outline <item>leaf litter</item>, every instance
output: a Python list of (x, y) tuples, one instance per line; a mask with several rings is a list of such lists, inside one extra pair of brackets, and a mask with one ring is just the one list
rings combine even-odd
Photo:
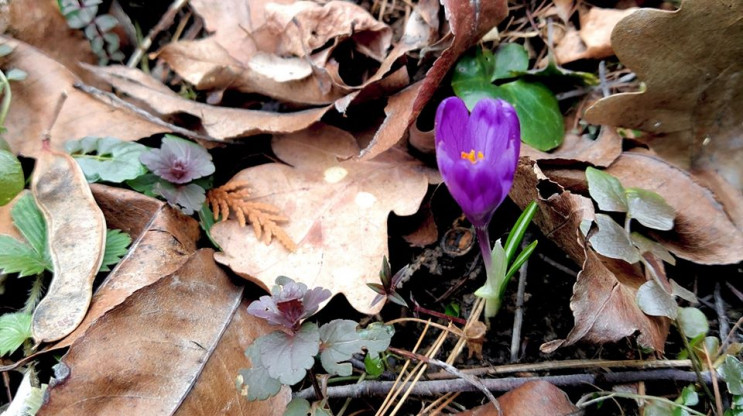
[[(475, 43), (516, 38), (526, 46), (526, 62), (543, 63), (553, 40), (558, 63), (607, 58), (616, 78), (614, 53), (649, 86), (644, 92), (616, 94), (597, 102), (582, 119), (581, 109), (597, 99), (596, 90), (628, 91), (599, 73), (600, 85), (583, 87), (587, 98), (569, 102), (564, 138), (556, 149), (542, 152), (525, 144), (510, 197), (520, 208), (537, 201), (536, 227), (581, 268), (572, 290), (573, 327), (561, 332), (531, 334), (532, 340), (556, 358), (595, 345), (605, 347), (626, 338), (659, 354), (678, 348), (666, 342), (676, 315), (685, 335), (707, 321), (696, 307), (677, 308), (677, 297), (693, 303), (698, 297), (668, 277), (679, 275), (672, 252), (684, 267), (690, 264), (726, 265), (741, 262), (743, 217), (734, 138), (734, 67), (729, 33), (712, 28), (702, 37), (687, 28), (728, 22), (734, 32), (736, 15), (715, 4), (704, 14), (699, 0), (686, 0), (678, 11), (600, 9), (569, 1), (525, 11), (520, 4), (508, 11), (506, 1), (481, 2), (421, 1), (410, 4), (289, 1), (193, 2), (188, 6), (205, 29), (202, 37), (187, 32), (161, 42), (143, 67), (76, 65), (92, 57), (85, 46), (77, 59), (48, 48), (16, 9), (11, 27), (22, 35), (0, 39), (15, 51), (0, 59), (1, 69), (20, 68), (29, 74), (26, 82), (14, 83), (6, 137), (13, 153), (35, 158), (38, 171), (46, 154), (32, 137), (40, 137), (61, 90), (70, 96), (51, 132), (53, 150), (67, 149), (86, 172), (72, 175), (78, 187), (87, 188), (86, 180), (119, 183), (150, 169), (163, 176), (150, 160), (142, 166), (140, 156), (151, 135), (180, 129), (215, 153), (236, 153), (216, 158), (216, 181), (200, 214), (207, 236), (224, 251), (204, 250), (197, 223), (166, 203), (123, 189), (93, 184), (94, 199), (66, 199), (65, 213), (99, 206), (105, 216), (101, 229), (121, 254), (105, 257), (113, 268), (98, 286), (84, 320), (75, 318), (58, 334), (35, 334), (38, 342), (62, 339), (46, 351), (69, 348), (40, 414), (118, 414), (122, 408), (156, 410), (145, 398), (158, 394), (157, 412), (174, 414), (214, 413), (230, 407), (232, 414), (282, 414), (290, 399), (289, 382), (301, 381), (317, 354), (328, 373), (346, 376), (370, 370), (351, 355), (362, 347), (380, 356), (351, 319), (315, 324), (312, 331), (335, 340), (307, 355), (308, 341), (278, 333), (247, 314), (249, 300), (259, 295), (239, 280), (230, 280), (211, 258), (266, 290), (280, 274), (345, 297), (353, 310), (376, 314), (382, 306), (366, 283), (375, 284), (381, 259), (390, 256), (413, 285), (386, 289), (425, 315), (427, 306), (454, 314), (471, 312), (468, 298), (428, 301), (439, 288), (421, 291), (411, 276), (428, 268), (432, 276), (452, 272), (454, 264), (470, 261), (434, 249), (442, 222), (440, 178), (421, 153), (433, 154), (433, 135), (425, 130), (432, 105), (440, 100), (457, 60)], [(500, 408), (510, 414), (546, 414), (558, 408), (568, 413), (577, 409), (556, 386), (541, 382), (525, 384), (500, 398)], [(422, 208), (430, 212), (424, 246), (399, 253), (398, 228)], [(16, 227), (11, 207), (0, 207), (0, 229), (12, 245), (23, 244), (39, 259), (45, 250), (24, 226)], [(622, 197), (595, 194), (586, 184), (593, 165), (616, 178)], [(25, 321), (6, 312), (1, 330), (16, 330), (0, 350), (7, 353), (25, 343)], [(82, 238), (74, 252), (105, 262), (102, 239)], [(295, 345), (310, 359), (287, 367), (293, 352), (274, 362), (267, 361), (268, 352)], [(258, 151), (266, 164), (246, 163), (233, 149), (259, 150), (271, 134), (271, 148)], [(680, 45), (691, 33), (693, 44), (679, 53), (659, 52), (652, 42)], [(90, 266), (75, 289), (88, 295), (99, 267)], [(565, 33), (549, 40), (545, 19), (557, 17), (565, 24)], [(67, 30), (56, 42), (74, 50), (80, 39)], [(46, 212), (52, 250), (58, 250), (57, 225)], [(111, 358), (112, 344), (123, 351), (135, 364)], [(255, 386), (258, 377), (280, 378), (278, 385)], [(711, 45), (717, 48), (712, 60), (696, 56)], [(79, 89), (79, 76), (101, 89)], [(632, 223), (632, 233), (618, 221), (625, 212)], [(493, 414), (495, 407), (487, 405), (472, 414)], [(263, 398), (280, 393), (266, 402), (246, 401), (244, 397)], [(518, 16), (490, 31), (510, 13)], [(25, 274), (44, 273), (41, 265)], [(53, 282), (49, 294), (60, 292)]]

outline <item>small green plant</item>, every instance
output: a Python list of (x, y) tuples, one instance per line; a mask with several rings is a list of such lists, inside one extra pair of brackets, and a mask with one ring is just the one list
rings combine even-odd
[[(31, 337), (31, 316), (42, 295), (43, 278), (45, 272), (53, 272), (49, 251), (45, 221), (31, 194), (27, 193), (19, 198), (11, 209), (11, 217), (13, 224), (26, 241), (22, 241), (7, 235), (0, 235), (0, 272), (7, 274), (15, 274), (19, 277), (36, 276), (22, 311), (8, 313), (0, 316), (0, 357), (12, 353)], [(108, 230), (103, 261), (99, 271), (107, 271), (125, 255), (131, 242), (130, 236), (119, 230)]]
[(609, 215), (597, 212), (594, 219), (598, 229), (590, 232), (591, 221), (581, 224), (581, 229), (595, 250), (600, 254), (610, 258), (620, 259), (632, 264), (641, 262), (652, 277), (638, 289), (637, 304), (644, 313), (654, 316), (665, 316), (671, 319), (677, 319), (679, 309), (675, 297), (679, 297), (693, 303), (697, 298), (690, 292), (666, 277), (662, 263), (675, 264), (675, 259), (661, 244), (639, 233), (631, 230), (633, 219), (649, 229), (664, 231), (670, 230), (674, 227), (675, 211), (659, 194), (648, 190), (636, 188), (625, 188), (618, 179), (603, 171), (590, 167), (586, 171), (589, 192), (601, 211), (624, 213), (624, 224), (620, 225)]
[(372, 300), (371, 307), (382, 301), (390, 301), (404, 307), (408, 307), (407, 303), (397, 291), (401, 286), (408, 274), (409, 267), (407, 265), (393, 275), (392, 274), (390, 265), (386, 257), (384, 257), (382, 267), (379, 274), (381, 282), (381, 284), (375, 283), (367, 283), (367, 286), (376, 292), (377, 296)]
[(250, 400), (264, 400), (278, 393), (282, 385), (293, 385), (304, 379), (308, 371), (313, 367), (318, 356), (322, 366), (329, 375), (349, 376), (353, 373), (351, 364), (346, 362), (356, 353), (361, 353), (364, 348), (367, 354), (366, 366), (378, 367), (379, 354), (387, 349), (395, 330), (391, 326), (373, 323), (362, 329), (356, 321), (337, 319), (318, 327), (317, 323), (303, 322), (317, 311), (321, 303), (330, 297), (330, 290), (319, 288), (308, 289), (306, 285), (298, 283), (287, 277), (279, 276), (270, 296), (263, 296), (248, 307), (249, 314), (266, 320), (278, 329), (256, 339), (245, 352), (252, 362), (252, 368), (240, 370), (237, 380), (237, 387)]
[(106, 14), (98, 16), (98, 7), (102, 2), (102, 0), (58, 0), (58, 5), (70, 28), (77, 29), (82, 29), (90, 42), (92, 51), (98, 56), (100, 65), (104, 65), (111, 61), (120, 62), (125, 58), (124, 54), (119, 50), (120, 42), (118, 35), (111, 31), (119, 24), (113, 16)]
[(552, 150), (562, 143), (564, 136), (564, 121), (557, 100), (552, 92), (544, 85), (526, 77), (529, 64), (527, 51), (520, 44), (503, 44), (494, 54), (490, 51), (477, 48), (473, 53), (463, 56), (456, 65), (452, 78), (451, 85), (456, 95), (463, 99), (470, 110), (479, 100), (486, 97), (503, 99), (511, 104), (516, 110), (521, 126), (521, 141), (535, 148), (544, 151)]

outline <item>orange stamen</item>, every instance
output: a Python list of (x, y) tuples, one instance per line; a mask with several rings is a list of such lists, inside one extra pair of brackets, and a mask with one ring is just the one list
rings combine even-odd
[(460, 157), (463, 159), (469, 160), (472, 164), (474, 164), (479, 160), (480, 160), (484, 159), (484, 155), (482, 151), (478, 151), (476, 154), (474, 149), (469, 151), (471, 152), (466, 152), (462, 151)]

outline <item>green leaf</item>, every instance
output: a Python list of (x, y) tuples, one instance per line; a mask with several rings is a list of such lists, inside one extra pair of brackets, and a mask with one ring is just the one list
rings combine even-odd
[(31, 323), (32, 317), (30, 313), (17, 312), (13, 313), (6, 313), (0, 317), (0, 356), (4, 356), (13, 352), (22, 345), (25, 340), (31, 337)]
[(26, 79), (27, 77), (27, 73), (21, 69), (13, 68), (6, 72), (5, 77), (10, 81), (22, 81)]
[(3, 57), (9, 55), (13, 50), (13, 48), (9, 45), (5, 43), (4, 44), (0, 44), (0, 57)]
[(664, 246), (659, 243), (648, 238), (636, 232), (632, 232), (630, 237), (635, 246), (639, 249), (641, 254), (648, 252), (672, 265), (676, 265), (676, 260)]
[(697, 303), (698, 300), (695, 294), (679, 285), (674, 280), (670, 279), (669, 280), (672, 289), (671, 294), (687, 301), (691, 303)]
[(246, 396), (249, 401), (261, 400), (265, 400), (275, 395), (279, 392), (282, 385), (278, 380), (269, 376), (266, 368), (260, 365), (260, 356), (256, 348), (256, 344), (252, 343), (244, 353), (251, 360), (252, 368), (248, 369), (240, 369), (236, 382), (236, 386), (239, 392), (245, 387), (247, 387)]
[(460, 317), (461, 309), (460, 305), (455, 302), (451, 302), (445, 306), (445, 310), (444, 313), (448, 316), (456, 317)]
[(495, 54), (495, 70), (490, 81), (515, 77), (522, 74), (528, 70), (528, 65), (529, 61), (528, 54), (524, 47), (514, 42), (509, 44), (505, 44), (499, 47)]
[(502, 248), (500, 240), (496, 240), (491, 255), (491, 267), (486, 279), (485, 285), (477, 289), (474, 294), (477, 296), (485, 299), (485, 306), (484, 315), (486, 319), (492, 318), (496, 315), (501, 303), (500, 295), (504, 292), (504, 287), (507, 282), (505, 278), (507, 267), (506, 254), (504, 249)]
[(366, 328), (357, 330), (360, 338), (364, 341), (363, 345), (370, 355), (377, 355), (385, 350), (389, 347), (391, 340), (395, 333), (394, 327), (391, 325), (387, 325), (377, 322), (368, 324)]
[(311, 410), (311, 406), (309, 402), (305, 399), (297, 398), (293, 398), (287, 405), (284, 411), (283, 416), (307, 416)]
[(320, 327), (320, 338), (322, 342), (322, 350), (320, 357), (323, 368), (331, 375), (350, 376), (352, 372), (352, 364), (340, 362), (350, 360), (354, 353), (361, 352), (363, 342), (356, 330), (358, 323), (350, 320), (342, 320), (338, 319), (330, 322)]
[(0, 268), (5, 274), (16, 273), (21, 277), (39, 274), (46, 269), (51, 267), (38, 252), (28, 245), (6, 235), (0, 235)]
[(698, 404), (699, 400), (698, 395), (693, 385), (689, 385), (683, 388), (680, 398), (680, 403), (686, 406), (694, 406)]
[(364, 359), (365, 369), (366, 373), (373, 378), (377, 378), (383, 373), (385, 368), (383, 359), (379, 355), (375, 355), (367, 354)]
[(126, 233), (117, 229), (107, 229), (106, 243), (103, 260), (99, 271), (109, 271), (111, 266), (117, 264), (121, 259), (127, 253), (129, 245), (131, 244), (131, 237)]
[(506, 255), (506, 262), (510, 263), (514, 256), (517, 248), (520, 244), (523, 238), (525, 232), (538, 209), (538, 207), (535, 201), (531, 201), (525, 208), (517, 220), (507, 238), (504, 248)]
[[(510, 279), (528, 259), (535, 249), (538, 243), (539, 242), (535, 240), (520, 253), (508, 270), (505, 276), (505, 280), (509, 281)], [(503, 285), (501, 289), (504, 292), (506, 285)], [(503, 292), (501, 292), (501, 297), (503, 296)]]
[(666, 231), (672, 229), (674, 224), (675, 212), (673, 208), (667, 204), (661, 196), (654, 192), (642, 189), (634, 188), (628, 188), (625, 192), (628, 202), (628, 215), (637, 220), (642, 224), (650, 228)]
[(208, 203), (205, 202), (202, 206), (198, 213), (200, 226), (204, 230), (207, 237), (216, 249), (221, 251), (221, 248), (212, 237), (211, 233), (211, 229), (216, 222), (214, 218), (214, 215)]
[(36, 252), (40, 254), (50, 264), (49, 269), (51, 272), (51, 262), (48, 251), (46, 223), (42, 214), (30, 193), (25, 193), (15, 204), (11, 210), (11, 216), (15, 226)]
[(588, 184), (589, 193), (592, 199), (596, 201), (600, 209), (604, 211), (621, 212), (627, 212), (628, 208), (628, 204), (624, 188), (619, 180), (613, 176), (607, 173), (589, 166), (586, 170), (586, 176)]
[(457, 95), (464, 99), (457, 90), (466, 91), (475, 90), (491, 83), (494, 79), (495, 73), (495, 57), (491, 51), (485, 49), (477, 48), (474, 52), (463, 55), (458, 61), (455, 67), (452, 77), (451, 85)]
[(126, 184), (135, 190), (147, 196), (154, 197), (159, 196), (153, 192), (154, 185), (162, 181), (158, 176), (153, 173), (147, 173), (134, 179), (126, 181)]
[(206, 200), (204, 188), (195, 183), (190, 183), (182, 185), (175, 185), (162, 179), (153, 186), (152, 192), (159, 196), (161, 196), (171, 205), (179, 209), (186, 215), (191, 215), (196, 211), (200, 210)]
[(636, 296), (636, 301), (639, 308), (646, 314), (652, 316), (664, 316), (672, 319), (676, 319), (679, 312), (678, 306), (673, 296), (666, 292), (659, 286), (655, 280), (650, 280), (641, 285)]
[(111, 137), (98, 138), (94, 137), (86, 137), (79, 140), (66, 142), (65, 147), (82, 169), (89, 183), (101, 181), (119, 183), (136, 178), (147, 173), (147, 170), (139, 160), (140, 155), (149, 149), (146, 146), (132, 142), (127, 142)]
[(673, 416), (673, 412), (674, 406), (668, 403), (662, 402), (655, 400), (649, 399), (644, 409), (644, 416)]
[(497, 98), (501, 98), (509, 102), (516, 110), (521, 126), (521, 136), (523, 142), (541, 151), (549, 151), (562, 144), (564, 137), (564, 120), (557, 101), (553, 93), (546, 87), (539, 83), (533, 83), (520, 80), (500, 85)]
[(5, 205), (13, 199), (19, 193), (24, 189), (24, 176), (22, 167), (16, 156), (12, 153), (6, 150), (0, 150), (0, 206)]
[(292, 385), (302, 380), (305, 376), (307, 371), (314, 363), (314, 357), (319, 353), (320, 339), (318, 327), (313, 323), (304, 323), (298, 332), (291, 335), (278, 330), (258, 338), (255, 342), (260, 362), (266, 369), (270, 377), (278, 380), (283, 384)]
[(728, 390), (732, 394), (738, 396), (743, 395), (743, 364), (738, 359), (731, 355), (727, 355), (722, 365), (717, 370), (721, 377), (726, 381)]
[(595, 218), (598, 225), (598, 231), (589, 238), (591, 244), (597, 252), (607, 257), (623, 260), (631, 264), (636, 263), (640, 261), (640, 254), (630, 240), (625, 230), (610, 217), (604, 214), (596, 214)]
[(688, 338), (694, 338), (706, 334), (709, 330), (709, 326), (708, 321), (703, 312), (696, 308), (692, 307), (686, 307), (684, 308), (680, 308), (677, 320), (681, 333)]

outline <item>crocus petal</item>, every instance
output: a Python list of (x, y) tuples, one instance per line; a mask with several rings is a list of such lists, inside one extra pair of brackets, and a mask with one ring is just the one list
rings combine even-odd
[(457, 158), (464, 147), (469, 147), (468, 151), (472, 148), (472, 144), (466, 136), (462, 134), (467, 125), (469, 114), (465, 104), (459, 97), (449, 97), (441, 102), (437, 110), (435, 121), (435, 142), (438, 149), (439, 143), (445, 146), (448, 152), (456, 153)]

